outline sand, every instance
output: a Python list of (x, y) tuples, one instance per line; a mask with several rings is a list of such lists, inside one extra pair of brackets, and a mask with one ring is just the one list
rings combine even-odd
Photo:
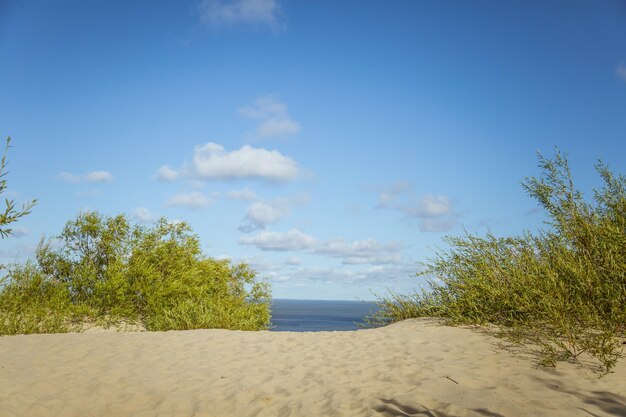
[(284, 332), (245, 332), (221, 330), (122, 333), (113, 331), (0, 337), (0, 416), (81, 416), (217, 416), (293, 416), (626, 416), (626, 361), (620, 362), (614, 372), (602, 378), (588, 370), (572, 364), (561, 364), (555, 369), (537, 368), (527, 354), (497, 349), (498, 340), (475, 330), (437, 325), (433, 320), (417, 319), (394, 324), (385, 328), (347, 332), (298, 333)]

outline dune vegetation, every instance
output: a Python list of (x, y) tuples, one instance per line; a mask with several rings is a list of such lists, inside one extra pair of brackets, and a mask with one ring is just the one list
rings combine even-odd
[(622, 355), (622, 345), (626, 332), (626, 177), (614, 175), (601, 161), (595, 167), (604, 185), (594, 191), (593, 199), (589, 202), (574, 185), (566, 156), (558, 152), (553, 159), (539, 157), (540, 177), (527, 177), (522, 184), (525, 191), (536, 200), (545, 211), (548, 219), (546, 229), (513, 237), (497, 237), (490, 233), (483, 236), (467, 233), (463, 236), (446, 238), (449, 248), (424, 264), (424, 270), (417, 275), (427, 277), (427, 286), (412, 294), (391, 294), (379, 299), (380, 311), (369, 322), (378, 325), (413, 317), (436, 316), (453, 325), (489, 325), (499, 335), (534, 348), (543, 365), (555, 365), (558, 360), (576, 360), (584, 352), (596, 358), (607, 373)]
[(168, 222), (164, 217), (150, 226), (131, 225), (125, 216), (105, 217), (95, 212), (83, 213), (68, 223), (58, 238), (40, 242), (36, 252), (36, 261), (10, 268), (0, 296), (0, 334), (59, 332), (75, 329), (86, 322), (101, 324), (120, 322), (141, 323), (148, 330), (175, 330), (205, 328), (256, 330), (268, 328), (270, 318), (269, 305), (270, 294), (268, 284), (256, 280), (255, 273), (244, 263), (234, 264), (227, 260), (212, 259), (202, 255), (199, 239), (185, 222)]
[[(175, 330), (205, 328), (219, 328), (245, 330), (267, 329), (270, 322), (270, 289), (268, 283), (257, 281), (255, 273), (247, 264), (215, 259), (203, 256), (199, 239), (185, 222), (169, 222), (163, 217), (150, 226), (134, 225), (123, 215), (107, 217), (94, 212), (87, 212), (68, 222), (59, 237), (40, 241), (34, 261), (8, 267), (0, 266), (6, 272), (0, 280), (0, 335), (65, 332), (83, 329), (85, 325), (137, 324), (149, 330)], [(13, 200), (5, 199), (6, 208), (0, 215), (0, 238), (12, 235), (11, 224), (29, 213), (36, 201), (28, 202), (18, 211)], [(0, 162), (0, 195), (6, 191), (6, 158), (10, 143), (8, 138), (5, 152)]]
[(244, 263), (234, 264), (227, 260), (212, 259), (202, 255), (199, 239), (185, 222), (168, 222), (164, 217), (150, 226), (131, 225), (125, 216), (106, 217), (94, 212), (84, 213), (68, 223), (58, 238), (41, 241), (36, 252), (36, 260), (10, 268), (0, 295), (0, 334), (62, 332), (79, 328), (86, 322), (109, 324), (121, 321), (127, 323), (139, 323), (149, 330), (175, 330), (205, 328), (219, 328), (245, 330), (266, 329), (269, 324), (269, 288), (267, 283), (257, 281), (254, 272)]

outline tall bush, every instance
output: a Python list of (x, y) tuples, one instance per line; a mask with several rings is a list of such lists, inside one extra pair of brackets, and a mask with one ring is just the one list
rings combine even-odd
[(620, 338), (626, 337), (626, 177), (614, 175), (605, 164), (597, 163), (596, 169), (603, 181), (603, 186), (595, 190), (592, 201), (586, 200), (574, 184), (567, 158), (558, 152), (553, 159), (539, 158), (541, 176), (525, 178), (523, 189), (540, 203), (547, 215), (549, 228), (536, 234), (526, 233), (522, 236), (502, 238), (490, 234), (479, 236), (467, 233), (463, 236), (446, 238), (450, 248), (424, 264), (426, 268), (420, 275), (428, 276), (427, 289), (411, 295), (392, 294), (380, 300), (381, 310), (371, 321), (379, 324), (410, 317), (431, 316), (443, 317), (451, 324), (495, 324), (502, 334), (520, 342), (527, 342), (539, 347), (543, 364), (552, 365), (559, 360), (574, 360), (585, 351), (599, 360), (605, 371), (610, 370), (622, 354)]
[[(36, 265), (19, 266), (10, 271), (10, 280), (0, 294), (0, 314), (4, 310), (5, 322), (23, 320), (18, 312), (34, 308), (33, 300), (37, 300), (37, 311), (49, 310), (65, 318), (65, 323), (87, 318), (112, 320), (121, 319), (141, 322), (150, 330), (190, 329), (215, 327), (246, 330), (265, 329), (269, 324), (269, 288), (266, 283), (257, 281), (255, 273), (245, 264), (234, 264), (229, 261), (203, 257), (199, 240), (186, 223), (171, 223), (162, 218), (150, 226), (130, 225), (125, 216), (106, 217), (94, 212), (81, 214), (67, 224), (58, 238), (41, 242), (36, 252)], [(46, 294), (51, 287), (64, 296), (52, 302)], [(58, 326), (51, 330), (63, 331), (68, 327)], [(26, 297), (26, 293), (33, 293), (34, 297)], [(14, 326), (16, 334), (20, 326)]]

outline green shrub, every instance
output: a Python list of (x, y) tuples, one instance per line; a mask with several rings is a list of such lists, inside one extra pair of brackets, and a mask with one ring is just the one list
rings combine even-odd
[(429, 276), (427, 289), (411, 295), (392, 294), (379, 300), (381, 310), (369, 321), (377, 325), (410, 317), (435, 316), (443, 317), (451, 324), (495, 324), (501, 334), (519, 342), (527, 342), (540, 348), (541, 362), (550, 366), (563, 359), (575, 360), (584, 351), (598, 359), (607, 373), (621, 356), (620, 337), (626, 336), (626, 177), (613, 175), (602, 162), (595, 166), (605, 185), (594, 191), (593, 202), (588, 202), (574, 186), (567, 159), (558, 152), (553, 160), (540, 158), (541, 176), (527, 178), (522, 186), (548, 213), (550, 229), (536, 234), (527, 233), (519, 237), (499, 238), (489, 234), (483, 237), (467, 233), (462, 237), (446, 238), (450, 248), (425, 264), (425, 271), (419, 275)]
[[(227, 260), (218, 260), (202, 256), (199, 240), (186, 223), (170, 223), (162, 218), (149, 227), (131, 226), (124, 216), (104, 217), (96, 213), (83, 213), (75, 220), (68, 222), (58, 239), (40, 242), (36, 255), (37, 264), (14, 268), (9, 274), (9, 280), (0, 293), (0, 314), (4, 314), (7, 326), (26, 317), (25, 312), (50, 313), (50, 317), (61, 317), (60, 323), (54, 331), (68, 330), (60, 324), (74, 322), (77, 318), (110, 321), (120, 320), (143, 323), (148, 330), (192, 329), (217, 327), (230, 329), (253, 330), (266, 329), (269, 324), (269, 286), (265, 283), (256, 281), (255, 273), (245, 264), (233, 264)], [(22, 333), (26, 325), (13, 325), (15, 330), (0, 328), (0, 333)], [(47, 295), (53, 289), (64, 296)], [(38, 327), (31, 327), (28, 332), (38, 332)], [(49, 331), (49, 326), (45, 326), (39, 331)], [(24, 296), (31, 293), (34, 297)]]
[(69, 327), (66, 318), (71, 316), (71, 306), (69, 294), (65, 285), (51, 280), (38, 270), (35, 265), (28, 263), (23, 266), (14, 268), (11, 272), (10, 281), (5, 278), (0, 296), (0, 334), (54, 333), (67, 331)]

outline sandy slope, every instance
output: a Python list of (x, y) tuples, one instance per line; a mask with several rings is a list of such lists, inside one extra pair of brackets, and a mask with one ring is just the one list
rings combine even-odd
[(89, 332), (82, 334), (37, 335), (0, 337), (0, 416), (117, 416), (316, 416), (626, 416), (626, 363), (621, 362), (615, 372), (601, 379), (587, 371), (565, 363), (555, 370), (535, 368), (529, 358), (496, 349), (496, 340), (472, 330), (439, 326), (428, 320), (408, 320), (385, 328), (350, 332), (300, 333), (244, 332), (212, 330), (154, 333)]

